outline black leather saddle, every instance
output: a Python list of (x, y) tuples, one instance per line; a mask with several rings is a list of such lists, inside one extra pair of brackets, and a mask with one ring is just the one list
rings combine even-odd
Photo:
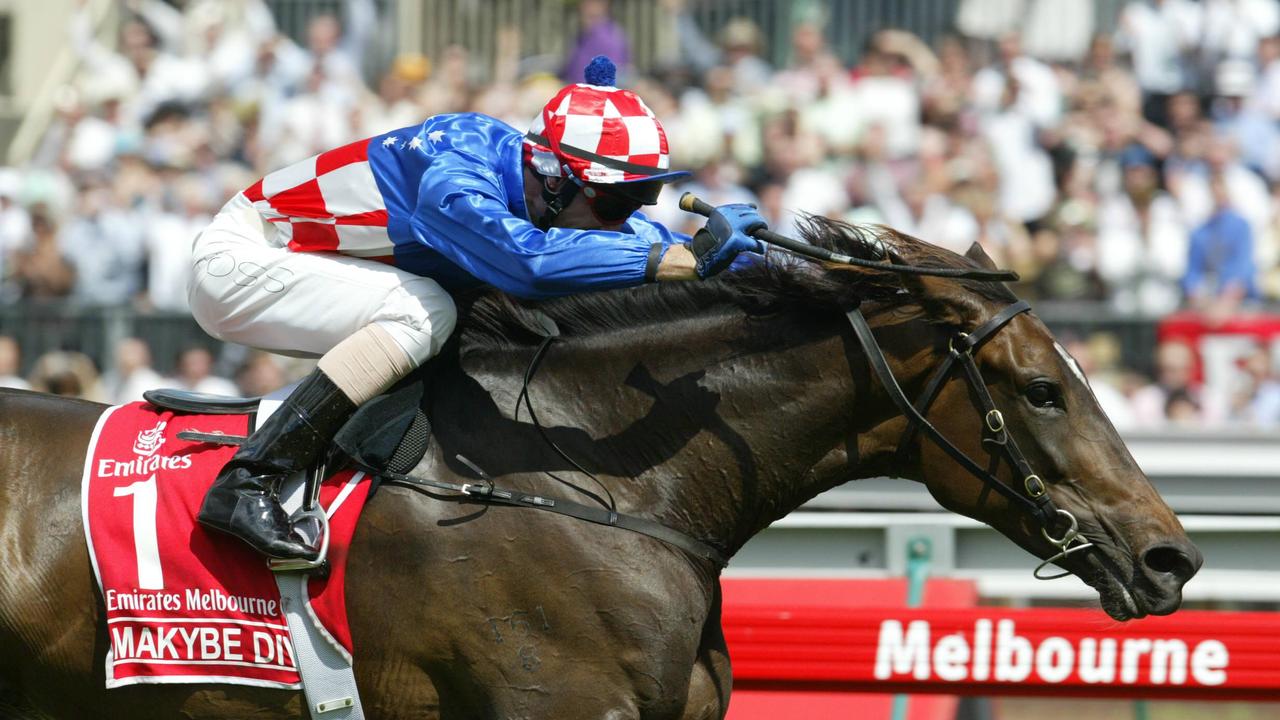
[[(431, 430), (424, 405), (425, 391), (428, 375), (424, 368), (420, 368), (386, 392), (363, 405), (337, 434), (333, 442), (346, 456), (355, 460), (365, 468), (384, 469), (400, 473), (409, 472), (423, 456), (430, 442)], [(144, 399), (153, 406), (181, 413), (212, 414), (248, 414), (257, 412), (261, 397), (237, 398), (173, 389), (157, 389), (144, 392)]]
[(149, 403), (157, 407), (177, 412), (220, 415), (229, 414), (245, 414), (257, 412), (261, 397), (242, 398), (223, 396), (177, 389), (154, 389), (144, 392), (143, 397)]

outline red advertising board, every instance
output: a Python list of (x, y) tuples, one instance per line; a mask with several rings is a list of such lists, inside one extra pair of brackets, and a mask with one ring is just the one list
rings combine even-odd
[[(733, 664), (735, 688), (969, 694), (987, 695), (1006, 694), (1274, 700), (1280, 695), (1280, 613), (1181, 611), (1172, 616), (1117, 623), (1098, 610), (952, 607), (903, 608), (901, 604), (872, 607), (825, 601), (807, 586), (790, 601), (770, 606), (726, 580), (723, 622)], [(785, 581), (766, 581), (785, 584), (774, 588), (775, 599), (786, 596)], [(840, 585), (857, 581), (826, 581)]]
[[(739, 651), (765, 650), (770, 638), (753, 638), (755, 626), (741, 621), (762, 615), (784, 621), (796, 618), (803, 624), (824, 614), (848, 610), (904, 606), (909, 593), (906, 579), (863, 580), (793, 579), (788, 580), (731, 578), (722, 580), (724, 624), (734, 665), (734, 686), (727, 720), (777, 720), (781, 718), (889, 718), (895, 697), (885, 692), (856, 692), (837, 683), (769, 677), (769, 668), (744, 660), (748, 672), (745, 677), (738, 663)], [(977, 592), (972, 582), (933, 578), (924, 585), (923, 602), (926, 607), (971, 607), (977, 602)], [(936, 720), (956, 717), (958, 698), (953, 695), (933, 694), (914, 698), (908, 707), (907, 720)]]

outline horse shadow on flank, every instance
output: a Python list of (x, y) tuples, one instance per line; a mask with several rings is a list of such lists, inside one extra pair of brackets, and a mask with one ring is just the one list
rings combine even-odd
[[(535, 473), (564, 473), (578, 470), (549, 446), (553, 442), (590, 474), (633, 480), (671, 460), (697, 436), (705, 431), (728, 448), (748, 489), (756, 486), (757, 463), (746, 440), (719, 415), (720, 394), (700, 384), (707, 371), (698, 369), (662, 383), (644, 363), (635, 364), (623, 383), (643, 395), (636, 402), (648, 402), (648, 408), (634, 407), (636, 418), (622, 430), (603, 437), (593, 437), (588, 428), (562, 425), (542, 426), (546, 436), (544, 440), (523, 402), (512, 414), (503, 413), (491, 392), (453, 361), (437, 367), (421, 407), (431, 422), (433, 442), (439, 443), (446, 464), (456, 475), (475, 478), (477, 473), (455, 458), (462, 454), (493, 477)], [(534, 399), (534, 413), (540, 411)]]

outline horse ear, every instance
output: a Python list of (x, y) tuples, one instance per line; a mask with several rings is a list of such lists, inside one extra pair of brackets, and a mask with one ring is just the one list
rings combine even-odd
[(982, 268), (995, 271), (999, 269), (994, 262), (977, 242), (973, 242), (964, 256), (975, 263)]

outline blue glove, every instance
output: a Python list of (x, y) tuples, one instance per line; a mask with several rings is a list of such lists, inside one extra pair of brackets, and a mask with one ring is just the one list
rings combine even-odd
[(763, 252), (763, 243), (747, 234), (755, 230), (767, 227), (767, 223), (753, 206), (745, 204), (730, 204), (717, 207), (711, 214), (704, 229), (697, 234), (691, 244), (691, 248), (696, 258), (696, 274), (703, 279), (717, 274), (727, 268), (741, 252)]

